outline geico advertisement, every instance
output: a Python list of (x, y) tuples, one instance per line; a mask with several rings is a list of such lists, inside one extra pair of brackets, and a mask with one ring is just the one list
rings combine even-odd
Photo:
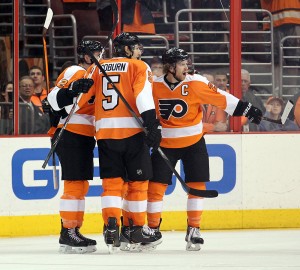
[[(20, 215), (50, 213), (56, 213), (58, 208), (59, 198), (63, 190), (63, 181), (60, 181), (61, 175), (61, 169), (58, 158), (56, 156), (56, 173), (59, 180), (59, 188), (54, 190), (52, 158), (49, 161), (45, 169), (42, 169), (43, 162), (50, 150), (50, 143), (49, 138), (43, 137), (32, 137), (30, 138), (6, 138), (0, 139), (1, 155), (1, 187), (0, 192), (1, 196), (0, 215)], [(227, 136), (227, 140), (219, 140), (223, 143), (207, 143), (207, 147), (210, 159), (210, 168), (211, 182), (207, 184), (207, 189), (217, 189), (221, 195), (236, 192), (239, 190), (237, 183), (238, 171), (238, 156), (240, 156), (240, 141), (239, 136)], [(94, 179), (90, 183), (90, 187), (87, 195), (86, 204), (86, 211), (89, 212), (101, 211), (100, 201), (99, 197), (102, 191), (101, 181), (99, 174), (98, 152), (96, 147), (94, 153)], [(173, 175), (173, 184), (168, 187), (164, 205), (164, 210), (184, 210), (186, 203), (186, 195), (181, 186), (179, 181)], [(236, 195), (235, 200), (228, 200), (228, 207), (239, 208), (241, 204), (240, 198)], [(179, 162), (176, 168), (184, 180), (184, 174), (181, 162)], [(214, 207), (213, 202), (210, 207)]]

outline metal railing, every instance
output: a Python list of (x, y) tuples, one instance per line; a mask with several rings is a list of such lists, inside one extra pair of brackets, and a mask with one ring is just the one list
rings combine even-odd
[(150, 60), (155, 56), (161, 56), (164, 51), (169, 48), (169, 42), (166, 37), (163, 36), (158, 34), (159, 35), (138, 35), (138, 36), (141, 40), (141, 41), (144, 46), (144, 52), (141, 59), (147, 62), (151, 62), (148, 60)]
[(288, 99), (292, 97), (300, 91), (300, 36), (286, 36), (280, 41), (279, 52), (279, 87), (280, 95)]
[(12, 1), (7, 1), (5, 2), (1, 1), (0, 4), (0, 35), (3, 36), (7, 35), (11, 35), (13, 27), (13, 1), (11, 0)]
[[(50, 0), (36, 1), (32, 1), (28, 4), (26, 0), (21, 0), (20, 3), (21, 10), (20, 17), (20, 27), (21, 39), (23, 42), (23, 52), (24, 56), (39, 57), (43, 56), (43, 44), (42, 39), (43, 27), (45, 20), (48, 8), (50, 7)], [(48, 44), (47, 48), (49, 48), (49, 42), (46, 43)]]
[[(230, 33), (229, 28), (230, 23), (224, 13), (229, 14), (229, 9), (184, 9), (177, 12), (175, 19), (175, 46), (182, 47), (191, 55), (192, 63), (197, 70), (201, 71), (225, 69), (229, 71), (229, 45), (230, 47), (229, 37)], [(272, 30), (268, 31), (263, 30), (263, 25), (268, 23), (272, 26), (272, 14), (266, 10), (256, 9), (242, 9), (242, 68), (248, 70), (251, 76), (251, 84), (254, 88), (261, 89), (268, 94), (261, 94), (268, 96), (274, 93), (274, 75), (273, 38)], [(258, 20), (256, 14), (261, 14), (263, 13), (268, 14), (268, 20)], [(190, 40), (184, 41), (180, 39), (180, 35), (188, 35)], [(211, 19), (215, 13), (219, 13), (220, 20)], [(185, 16), (188, 20), (180, 19)]]
[(76, 20), (74, 15), (70, 14), (64, 15), (53, 15), (53, 21), (51, 25), (51, 29), (49, 30), (50, 34), (50, 43), (51, 48), (50, 53), (52, 61), (53, 67), (53, 76), (55, 79), (59, 75), (61, 68), (66, 61), (71, 61), (76, 63), (78, 62), (77, 51), (77, 25)]

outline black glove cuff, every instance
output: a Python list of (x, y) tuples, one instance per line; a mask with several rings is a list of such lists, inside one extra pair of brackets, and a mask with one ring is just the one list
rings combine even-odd
[(73, 103), (74, 96), (69, 92), (73, 92), (72, 91), (68, 90), (70, 89), (64, 88), (62, 88), (58, 91), (57, 96), (57, 103), (60, 109), (66, 106), (72, 105)]
[(153, 110), (149, 110), (142, 113), (141, 116), (143, 120), (143, 125), (144, 127), (148, 127), (148, 128), (153, 125), (154, 122), (159, 121), (156, 118), (156, 113), (155, 109), (151, 109)]
[(244, 102), (240, 100), (239, 101), (234, 112), (233, 111), (233, 116), (247, 116), (247, 114), (252, 106), (252, 104), (248, 102)]

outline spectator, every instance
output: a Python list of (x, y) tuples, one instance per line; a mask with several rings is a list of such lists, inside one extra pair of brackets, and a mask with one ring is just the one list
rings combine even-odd
[(32, 103), (31, 98), (34, 92), (34, 84), (33, 79), (29, 76), (25, 76), (20, 79), (20, 86), (19, 90), (20, 94), (19, 103), (20, 101), (19, 114), (20, 125), (19, 128), (19, 134), (46, 134), (50, 126), (48, 115), (44, 114), (37, 106)]
[(153, 57), (150, 63), (150, 67), (152, 71), (153, 77), (153, 79), (157, 79), (155, 78), (162, 76), (164, 74), (163, 71), (163, 67), (162, 60), (158, 57)]
[[(266, 112), (264, 116), (274, 120), (279, 120), (281, 117), (282, 112), (284, 107), (284, 103), (282, 99), (278, 97), (272, 97), (270, 98), (269, 98), (266, 104)], [(283, 124), (279, 124), (267, 121), (268, 120), (262, 120), (258, 127), (260, 131), (286, 131), (299, 130), (299, 128), (293, 121), (288, 118), (287, 118), (285, 123)]]
[(110, 0), (97, 0), (97, 11), (99, 19), (100, 27), (101, 30), (104, 31), (110, 32), (112, 30), (113, 18), (112, 8), (110, 2)]
[(13, 101), (13, 84), (10, 80), (10, 82), (8, 82), (4, 88), (4, 91), (1, 93), (0, 102), (4, 102), (4, 104), (1, 104), (1, 113), (2, 113), (0, 118), (8, 119), (12, 119), (12, 104), (6, 104)]
[[(279, 60), (280, 54), (280, 44), (282, 39), (289, 36), (300, 36), (300, 0), (261, 0), (261, 5), (262, 9), (266, 9), (272, 13), (273, 29), (272, 28), (273, 36), (274, 53), (275, 69), (275, 82), (276, 86), (279, 85), (279, 77), (280, 73), (279, 64), (282, 60), (284, 66), (288, 66), (292, 67), (299, 66), (300, 44), (300, 38), (288, 38), (285, 40), (283, 45), (288, 48), (283, 50), (284, 58)], [(290, 76), (288, 80), (290, 85), (299, 85), (299, 74), (300, 76), (299, 68), (287, 68), (286, 71), (286, 75)], [(288, 89), (283, 89), (285, 94), (290, 95), (295, 95), (298, 91), (298, 87), (292, 87)], [(265, 31), (270, 29), (270, 25), (265, 22), (264, 27)], [(264, 17), (269, 20), (268, 16)]]
[[(261, 0), (261, 8), (269, 11), (272, 13), (274, 41), (274, 57), (275, 63), (279, 63), (279, 48), (281, 39), (287, 36), (300, 36), (300, 0)], [(300, 55), (299, 46), (300, 42), (299, 39), (292, 39), (284, 44), (290, 43), (289, 45), (292, 47), (298, 47), (297, 52), (288, 49), (285, 53), (286, 55), (290, 55), (291, 52), (293, 56)], [(286, 62), (299, 63), (299, 58), (290, 58), (285, 60)], [(269, 30), (271, 25), (264, 24), (264, 29)]]
[[(131, 33), (137, 35), (155, 35), (156, 31), (153, 18), (152, 16), (151, 9), (148, 5), (147, 0), (122, 0), (122, 12), (121, 10), (122, 18), (123, 32)], [(151, 43), (148, 39), (143, 40), (143, 45), (147, 47), (151, 47)], [(150, 55), (147, 50), (142, 54), (146, 57)]]
[[(227, 115), (225, 111), (220, 109), (215, 106), (210, 104), (205, 104), (207, 105), (202, 105), (203, 113), (203, 128), (205, 133), (210, 132), (223, 132), (228, 130)], [(201, 76), (205, 76), (210, 83), (214, 83), (215, 79), (213, 75), (209, 73), (205, 73)], [(227, 84), (226, 82), (227, 78), (226, 73), (224, 78), (223, 76), (225, 83), (225, 88)], [(218, 80), (223, 81), (222, 77), (220, 75)]]
[[(261, 99), (254, 94), (258, 93), (254, 89), (250, 88), (251, 83), (251, 79), (250, 74), (247, 70), (243, 69), (241, 71), (241, 80), (242, 96), (242, 100), (250, 103), (254, 106), (260, 109), (263, 113), (265, 112), (265, 108)], [(249, 123), (248, 119), (244, 117), (243, 116), (241, 122), (242, 120), (243, 131), (257, 131), (258, 129), (257, 125), (253, 124), (254, 123)]]
[(34, 85), (34, 92), (32, 97), (31, 98), (32, 103), (38, 107), (43, 111), (42, 106), (42, 102), (47, 96), (47, 91), (44, 87), (44, 82), (45, 78), (43, 72), (41, 68), (37, 66), (32, 66), (29, 71), (29, 76), (33, 79)]
[[(223, 132), (228, 131), (229, 127), (228, 116), (226, 112), (215, 106), (213, 105), (209, 104), (205, 106), (204, 105), (205, 110), (204, 117), (204, 122), (208, 124), (204, 124), (204, 130), (207, 132), (212, 132), (214, 131), (219, 132)], [(214, 76), (210, 74), (208, 78), (212, 79), (211, 76), (215, 77), (213, 82), (216, 87), (220, 89), (229, 93), (229, 89), (227, 87), (228, 82), (228, 78), (226, 72), (224, 72), (220, 71), (215, 74), (215, 76)]]
[(12, 102), (13, 100), (13, 82), (11, 81), (7, 83), (5, 87), (4, 94), (4, 101), (7, 102)]

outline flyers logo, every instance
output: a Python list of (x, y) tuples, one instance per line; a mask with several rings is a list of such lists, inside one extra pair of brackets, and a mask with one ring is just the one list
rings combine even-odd
[(64, 88), (64, 87), (68, 82), (68, 80), (64, 78), (60, 80), (57, 85), (59, 88)]
[(208, 83), (208, 87), (214, 91), (215, 92), (217, 92), (217, 87), (210, 82)]
[(187, 113), (188, 107), (187, 103), (183, 100), (179, 99), (159, 99), (159, 110), (160, 114), (163, 119), (168, 119), (172, 116), (176, 118), (180, 118), (184, 116)]

